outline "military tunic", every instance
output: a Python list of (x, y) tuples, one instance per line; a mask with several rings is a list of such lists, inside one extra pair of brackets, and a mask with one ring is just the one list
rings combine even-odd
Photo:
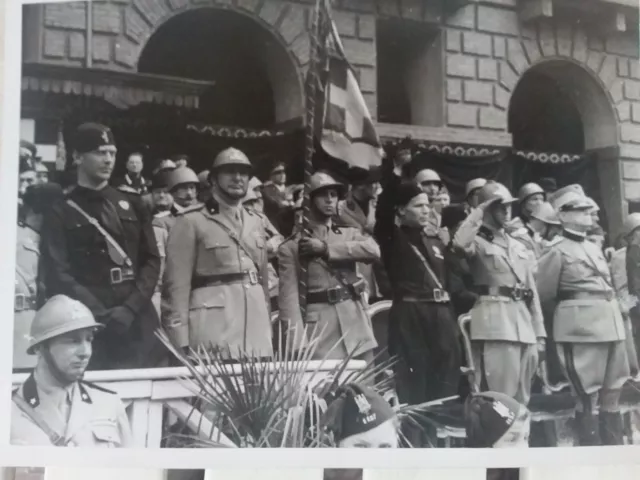
[[(594, 395), (601, 391), (618, 391), (629, 377), (629, 366), (624, 341), (626, 336), (624, 323), (613, 288), (610, 272), (602, 251), (594, 244), (585, 240), (584, 236), (565, 231), (564, 236), (557, 237), (540, 259), (537, 282), (541, 300), (546, 309), (553, 312), (553, 336), (558, 345), (560, 359), (577, 398), (583, 404), (592, 404)], [(617, 408), (616, 398), (606, 409)]]
[[(37, 369), (14, 394), (21, 397), (45, 420), (46, 424), (54, 433), (63, 438), (62, 446), (79, 447), (125, 448), (134, 446), (128, 419), (122, 402), (115, 393), (86, 382), (76, 382), (68, 387), (62, 387), (49, 375), (42, 375)], [(11, 415), (11, 443), (15, 445), (42, 446), (52, 446), (53, 444), (48, 434), (27, 414), (13, 400)]]
[(16, 256), (14, 320), (13, 363), (13, 369), (21, 369), (34, 368), (36, 361), (36, 357), (26, 353), (29, 342), (31, 324), (37, 309), (37, 297), (39, 292), (38, 283), (38, 273), (40, 254), (40, 234), (27, 225), (20, 223), (17, 229)]
[(167, 246), (166, 268), (163, 283), (163, 323), (173, 341), (180, 347), (207, 348), (211, 346), (226, 349), (232, 358), (237, 358), (240, 353), (261, 356), (272, 355), (272, 334), (268, 300), (266, 236), (263, 216), (241, 207), (234, 207), (212, 200), (205, 205), (186, 209), (177, 219), (169, 234)]
[[(372, 351), (377, 345), (370, 320), (360, 296), (364, 288), (364, 281), (356, 271), (356, 262), (371, 262), (380, 258), (380, 250), (373, 238), (363, 234), (356, 228), (322, 224), (310, 221), (310, 227), (313, 237), (326, 242), (328, 249), (326, 259), (322, 261), (311, 259), (308, 264), (308, 275), (307, 334), (308, 338), (319, 338), (314, 357), (322, 360), (326, 358), (341, 359), (345, 358), (354, 350), (356, 356)], [(299, 267), (298, 242), (301, 237), (297, 233), (281, 245), (278, 256), (280, 285), (279, 291), (280, 321), (288, 326), (288, 338), (294, 348), (305, 344), (305, 339), (301, 336), (305, 328), (305, 323), (301, 316), (299, 300)], [(322, 302), (308, 302), (316, 292), (325, 292), (335, 289), (344, 290), (343, 282), (353, 285), (356, 292), (350, 296), (334, 303)]]
[[(497, 231), (483, 225), (483, 209), (476, 209), (461, 224), (453, 240), (453, 246), (466, 256), (479, 297), (471, 311), (471, 335), (474, 364), (480, 371), (476, 378), (479, 388), (505, 393), (526, 405), (530, 400), (531, 385), (538, 363), (537, 341), (546, 337), (542, 312), (532, 269), (531, 257), (522, 244), (508, 235), (504, 230)], [(512, 294), (500, 293), (500, 287), (504, 291), (518, 289), (529, 290), (529, 298)]]
[[(137, 200), (109, 186), (97, 191), (78, 186), (68, 193), (66, 198), (53, 206), (49, 214), (44, 217), (42, 247), (46, 290), (48, 295), (63, 294), (82, 302), (90, 309), (98, 321), (103, 321), (113, 307), (124, 306), (133, 312), (135, 320), (128, 333), (123, 335), (108, 326), (96, 335), (91, 369), (136, 368), (155, 365), (162, 350), (153, 332), (159, 327), (159, 321), (151, 300), (158, 281), (161, 262), (153, 229), (148, 213)], [(103, 227), (128, 255), (129, 263), (120, 255), (112, 245), (88, 219), (70, 205), (66, 200), (71, 200)]]

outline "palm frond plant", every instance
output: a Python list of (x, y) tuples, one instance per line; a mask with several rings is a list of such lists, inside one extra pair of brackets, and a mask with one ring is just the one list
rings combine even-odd
[[(180, 379), (194, 396), (193, 412), (200, 411), (211, 425), (205, 435), (201, 434), (170, 434), (171, 446), (196, 447), (247, 447), (251, 448), (278, 447), (335, 447), (335, 441), (318, 426), (325, 398), (346, 383), (360, 383), (368, 386), (387, 399), (393, 392), (393, 377), (389, 374), (396, 359), (380, 360), (380, 355), (369, 362), (354, 363), (357, 348), (343, 359), (330, 361), (331, 353), (340, 346), (341, 338), (323, 358), (317, 359), (318, 334), (306, 328), (299, 341), (281, 343), (273, 356), (266, 358), (240, 351), (232, 360), (228, 350), (217, 348), (190, 349), (187, 354), (175, 347), (166, 333), (160, 329), (157, 335), (170, 352), (188, 369), (190, 376)], [(420, 428), (428, 424), (438, 426), (426, 412), (430, 405), (397, 405), (396, 409), (401, 422), (409, 422)]]

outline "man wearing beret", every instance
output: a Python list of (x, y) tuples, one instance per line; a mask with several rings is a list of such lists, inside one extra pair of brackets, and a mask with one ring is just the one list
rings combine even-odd
[[(557, 211), (563, 227), (563, 234), (554, 240), (540, 258), (536, 279), (541, 302), (545, 311), (553, 313), (553, 335), (564, 372), (571, 385), (576, 402), (576, 417), (580, 445), (622, 444), (622, 419), (619, 413), (619, 399), (622, 387), (629, 377), (629, 367), (625, 344), (625, 327), (613, 286), (610, 271), (602, 251), (597, 245), (587, 240), (587, 233), (592, 225), (591, 206), (579, 185), (569, 185), (554, 193), (549, 201)], [(599, 406), (599, 418), (594, 417)]]
[(152, 366), (156, 361), (158, 343), (153, 333), (159, 322), (151, 299), (159, 277), (160, 259), (149, 215), (138, 198), (134, 198), (107, 185), (115, 165), (116, 146), (112, 132), (107, 126), (86, 122), (78, 127), (73, 145), (73, 160), (77, 167), (77, 186), (67, 193), (65, 199), (56, 203), (44, 221), (42, 251), (46, 289), (49, 295), (64, 294), (85, 304), (106, 328), (96, 336), (91, 364), (92, 369), (116, 369)]

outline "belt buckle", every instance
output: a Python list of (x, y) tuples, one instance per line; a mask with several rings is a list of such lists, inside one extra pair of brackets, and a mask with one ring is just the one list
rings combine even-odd
[(15, 301), (14, 310), (19, 311), (25, 310), (26, 306), (26, 295), (24, 294), (15, 294)]
[(524, 296), (524, 290), (521, 286), (517, 286), (513, 288), (512, 293), (512, 298), (516, 301), (518, 301), (523, 300)]
[(340, 289), (336, 287), (332, 288), (327, 289), (327, 295), (328, 303), (333, 304), (335, 304), (339, 302), (339, 293)]
[(110, 274), (111, 284), (119, 284), (123, 282), (123, 278), (122, 269), (120, 268), (113, 268), (110, 270)]
[(250, 282), (250, 284), (254, 285), (258, 284), (258, 273), (255, 271), (249, 271), (248, 274)]
[(446, 296), (444, 291), (438, 288), (434, 289), (433, 288), (433, 293), (434, 301), (437, 303), (441, 303), (445, 301), (445, 296)]

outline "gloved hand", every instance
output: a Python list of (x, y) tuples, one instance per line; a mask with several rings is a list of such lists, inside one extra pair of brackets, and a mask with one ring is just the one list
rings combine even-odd
[(123, 306), (118, 306), (109, 310), (106, 319), (107, 325), (116, 333), (123, 335), (128, 332), (135, 319), (135, 313), (127, 307)]
[(303, 238), (298, 242), (299, 252), (300, 256), (309, 257), (317, 257), (322, 256), (326, 254), (328, 248), (326, 243), (318, 239), (314, 238)]

